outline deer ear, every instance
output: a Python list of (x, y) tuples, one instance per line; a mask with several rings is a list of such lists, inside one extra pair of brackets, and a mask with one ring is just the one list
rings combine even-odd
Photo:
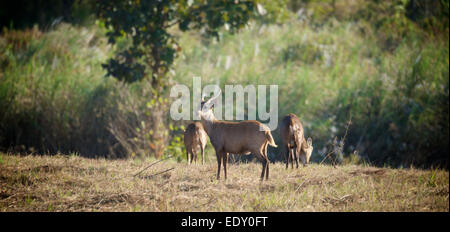
[(212, 106), (211, 99), (210, 99), (207, 101), (202, 103), (202, 106), (201, 110), (209, 110), (211, 107)]
[(308, 146), (312, 146), (312, 139), (309, 137), (307, 141), (308, 145)]
[(220, 96), (221, 92), (220, 88), (219, 87), (218, 91), (215, 92), (214, 96), (204, 103), (204, 107), (206, 107), (206, 109), (212, 109), (213, 107), (217, 102), (217, 98)]

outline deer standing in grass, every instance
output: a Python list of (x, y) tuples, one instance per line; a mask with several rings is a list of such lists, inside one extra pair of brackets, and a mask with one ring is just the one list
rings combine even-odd
[[(184, 133), (184, 143), (186, 148), (187, 158), (188, 164), (191, 164), (193, 160), (194, 160), (196, 164), (197, 158), (197, 153), (199, 148), (200, 148), (202, 157), (202, 164), (204, 164), (204, 150), (206, 146), (207, 142), (207, 135), (204, 129), (202, 124), (199, 122), (195, 122), (188, 125)], [(189, 154), (190, 156), (191, 159), (189, 159)]]
[(294, 114), (287, 114), (283, 119), (280, 128), (281, 139), (282, 139), (286, 151), (285, 155), (286, 161), (286, 170), (288, 167), (290, 161), (291, 163), (291, 168), (293, 168), (293, 163), (295, 159), (296, 164), (296, 168), (298, 168), (298, 160), (299, 158), (305, 167), (308, 164), (313, 150), (312, 141), (310, 137), (306, 142), (304, 135), (304, 130), (302, 125), (298, 117)]
[(277, 147), (274, 141), (269, 128), (265, 125), (255, 120), (250, 120), (238, 122), (234, 122), (220, 121), (215, 119), (212, 109), (216, 98), (220, 95), (220, 89), (212, 98), (207, 101), (202, 101), (201, 109), (198, 113), (201, 119), (203, 126), (206, 131), (215, 150), (218, 164), (217, 179), (220, 179), (220, 171), (222, 161), (223, 164), (225, 179), (227, 178), (227, 169), (228, 153), (237, 154), (243, 154), (247, 155), (252, 153), (262, 161), (262, 165), (261, 182), (266, 177), (267, 181), (269, 177), (269, 160), (267, 156), (267, 145)]

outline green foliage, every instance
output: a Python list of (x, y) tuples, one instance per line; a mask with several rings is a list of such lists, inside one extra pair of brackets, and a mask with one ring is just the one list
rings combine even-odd
[(364, 163), (364, 160), (358, 155), (354, 153), (353, 153), (344, 157), (343, 161), (342, 159), (342, 164), (345, 165), (359, 165)]
[(428, 184), (429, 187), (436, 187), (437, 183), (436, 185), (436, 174), (438, 170), (436, 169), (431, 171), (433, 172), (430, 175), (430, 177), (427, 184)]
[[(66, 24), (62, 24), (53, 31), (44, 34), (36, 28), (22, 31), (8, 30), (0, 37), (0, 100), (0, 147), (18, 152), (54, 154), (60, 152), (69, 153), (76, 152), (83, 156), (120, 158), (132, 156), (133, 152), (139, 156), (156, 154), (151, 145), (160, 150), (166, 145), (165, 139), (150, 141), (147, 136), (150, 130), (157, 131), (152, 117), (159, 109), (164, 110), (165, 102), (158, 102), (151, 105), (147, 104), (153, 97), (150, 84), (146, 82), (125, 86), (113, 79), (104, 79), (105, 72), (100, 66), (112, 53), (102, 30), (95, 26), (88, 28), (76, 28)], [(167, 136), (162, 128), (159, 133), (161, 137)], [(138, 133), (135, 128), (141, 129), (143, 133)], [(159, 118), (167, 118), (162, 114)]]
[(166, 152), (166, 154), (171, 155), (179, 162), (186, 159), (186, 149), (184, 145), (184, 138), (183, 133), (185, 129), (184, 125), (178, 126), (170, 124), (169, 126), (172, 136), (170, 143), (167, 147)]
[(310, 43), (299, 43), (295, 44), (291, 44), (284, 48), (280, 57), (282, 63), (292, 62), (296, 63), (297, 62), (301, 65), (311, 65), (315, 63), (316, 62), (320, 62), (320, 64), (323, 60), (323, 55), (321, 51), (317, 46), (316, 44)]
[(112, 90), (116, 92), (118, 98), (116, 103), (117, 111), (112, 116), (108, 123), (108, 129), (117, 141), (115, 145), (124, 149), (125, 156), (138, 157), (142, 158), (150, 156), (158, 157), (162, 156), (169, 139), (169, 133), (165, 126), (167, 122), (168, 103), (167, 99), (160, 96), (156, 97), (152, 87), (151, 82), (147, 80), (130, 84), (126, 84), (118, 81), (117, 86), (112, 86)]
[[(103, 81), (101, 77), (104, 73), (101, 68), (101, 64), (109, 54), (106, 41), (98, 30), (77, 29), (62, 23), (58, 29), (48, 33), (43, 33), (36, 28), (24, 31), (6, 30), (0, 38), (0, 90), (0, 105), (2, 109), (0, 113), (0, 134), (1, 146), (13, 149), (22, 147), (41, 152), (56, 152), (61, 149), (68, 152), (76, 150), (82, 153), (93, 153), (97, 152), (101, 155), (105, 154), (105, 150), (101, 149), (109, 138), (106, 134), (106, 128), (101, 127), (107, 113), (97, 108), (98, 105), (108, 105), (109, 100), (104, 98), (109, 92), (103, 88), (98, 88)], [(81, 144), (90, 144), (90, 148), (80, 148)], [(97, 134), (96, 139), (90, 139), (93, 134)]]
[(178, 24), (180, 30), (185, 31), (192, 29), (203, 29), (207, 35), (218, 36), (218, 29), (226, 24), (232, 33), (241, 28), (246, 24), (253, 12), (254, 6), (253, 1), (236, 1), (232, 0), (216, 1), (195, 0), (185, 1), (147, 1), (143, 0), (125, 1), (118, 0), (114, 1), (102, 0), (97, 3), (99, 17), (104, 20), (106, 26), (109, 30), (107, 34), (110, 43), (115, 43), (117, 38), (126, 37), (131, 39), (132, 43), (130, 47), (117, 54), (115, 58), (109, 59), (105, 67), (109, 75), (128, 82), (133, 82), (151, 76), (152, 84), (156, 89), (163, 84), (161, 79), (169, 70), (177, 54), (181, 49), (176, 40), (169, 31), (170, 26)]
[(22, 29), (31, 28), (35, 26), (38, 26), (40, 30), (46, 30), (51, 28), (61, 22), (66, 22), (81, 25), (87, 25), (93, 21), (92, 13), (93, 9), (93, 1), (89, 0), (18, 0), (14, 1), (4, 1), (0, 2), (0, 29), (6, 28), (13, 29)]
[[(324, 24), (319, 27), (314, 23), (293, 21), (280, 26), (264, 26), (256, 25), (238, 35), (230, 36), (224, 33), (223, 40), (215, 44), (201, 44), (191, 35), (183, 35), (179, 44), (190, 49), (183, 50), (182, 61), (175, 66), (177, 82), (191, 86), (192, 76), (202, 76), (203, 85), (218, 82), (224, 84), (279, 84), (279, 118), (289, 113), (295, 113), (301, 118), (307, 137), (312, 137), (315, 148), (311, 159), (317, 162), (322, 160), (329, 150), (328, 146), (335, 137), (342, 138), (345, 132), (346, 123), (352, 116), (352, 122), (345, 142), (344, 153), (351, 157), (357, 150), (359, 159), (350, 157), (343, 162), (368, 162), (378, 165), (407, 166), (411, 164), (423, 167), (434, 165), (448, 166), (448, 37), (427, 37), (426, 32), (415, 29), (410, 30), (399, 28), (400, 32), (393, 28), (382, 33), (365, 19), (357, 21), (336, 21)], [(283, 160), (281, 150), (269, 148), (271, 160)], [(384, 43), (386, 37), (397, 38), (394, 47)], [(277, 130), (273, 134), (277, 144), (282, 144)], [(398, 36), (403, 33), (407, 33), (403, 39)], [(410, 21), (404, 25), (411, 25)]]
[(290, 18), (292, 13), (290, 12), (286, 6), (289, 2), (289, 0), (257, 0), (256, 3), (257, 3), (256, 8), (258, 14), (256, 17), (257, 20), (264, 23), (283, 23), (285, 22)]
[[(392, 51), (394, 49), (399, 45), (402, 40), (408, 37), (415, 37), (419, 36), (418, 29), (412, 21), (406, 17), (408, 0), (393, 0), (391, 1), (367, 1), (365, 6), (362, 7), (358, 14), (361, 20), (371, 24), (378, 34), (378, 39), (379, 43), (384, 49)], [(391, 29), (395, 27), (395, 31)]]
[(422, 28), (425, 30), (435, 34), (439, 34), (444, 33), (448, 34), (449, 20), (449, 0), (434, 0), (424, 1), (414, 0), (410, 0), (406, 7), (406, 13), (407, 17), (418, 24)]

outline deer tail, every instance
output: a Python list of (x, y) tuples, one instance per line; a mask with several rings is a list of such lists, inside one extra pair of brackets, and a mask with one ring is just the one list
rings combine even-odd
[(277, 147), (277, 146), (274, 141), (270, 131), (268, 129), (266, 132), (265, 130), (265, 135), (268, 141), (268, 144), (273, 147)]

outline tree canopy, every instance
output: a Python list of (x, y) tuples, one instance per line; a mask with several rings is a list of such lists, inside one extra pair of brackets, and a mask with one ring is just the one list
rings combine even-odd
[(116, 0), (100, 0), (97, 4), (97, 14), (103, 20), (108, 31), (107, 36), (110, 43), (115, 43), (118, 38), (127, 37), (131, 39), (132, 45), (109, 60), (104, 66), (107, 70), (108, 74), (126, 82), (134, 82), (147, 77), (151, 78), (153, 88), (159, 88), (162, 84), (162, 78), (166, 74), (181, 48), (173, 35), (169, 32), (169, 28), (176, 25), (182, 31), (194, 29), (203, 31), (205, 35), (218, 37), (218, 29), (225, 25), (232, 33), (245, 26), (255, 12), (256, 1), (228, 0), (215, 1), (209, 0), (167, 0), (163, 1), (145, 0), (132, 0), (128, 1)]

